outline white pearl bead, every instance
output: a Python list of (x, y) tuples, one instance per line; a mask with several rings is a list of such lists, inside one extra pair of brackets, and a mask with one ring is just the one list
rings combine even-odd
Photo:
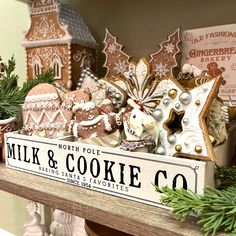
[(176, 142), (176, 136), (175, 135), (172, 135), (168, 136), (168, 142), (173, 144), (174, 143)]
[(157, 109), (153, 112), (152, 116), (158, 121), (160, 121), (162, 119), (163, 115), (163, 113), (161, 109)]
[(180, 103), (176, 103), (175, 106), (176, 109), (180, 109), (181, 106)]
[(166, 106), (168, 106), (169, 102), (170, 104), (170, 99), (166, 98), (163, 100), (163, 104)]
[(156, 151), (157, 154), (164, 155), (166, 152), (165, 148), (163, 146), (159, 146)]
[(183, 124), (187, 125), (189, 123), (189, 119), (188, 118), (184, 118), (183, 120)]
[(188, 105), (191, 101), (192, 100), (192, 96), (190, 92), (184, 92), (180, 94), (179, 98), (180, 102), (184, 104), (184, 105)]

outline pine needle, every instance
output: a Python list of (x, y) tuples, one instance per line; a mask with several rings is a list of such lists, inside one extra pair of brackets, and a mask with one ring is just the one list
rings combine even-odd
[(15, 117), (21, 110), (21, 106), (24, 102), (26, 96), (31, 89), (35, 86), (40, 83), (52, 83), (54, 79), (54, 76), (52, 70), (50, 70), (32, 80), (28, 80), (23, 84), (22, 88), (18, 87), (18, 82), (19, 76), (15, 74), (14, 75), (15, 65), (15, 60), (13, 56), (8, 61), (8, 62), (4, 64), (3, 69), (4, 67), (4, 71), (0, 79), (0, 119), (6, 119), (11, 117)]
[(187, 216), (193, 213), (199, 218), (198, 223), (202, 226), (202, 230), (205, 235), (215, 235), (218, 231), (223, 230), (229, 232), (233, 235), (236, 230), (236, 187), (232, 187), (224, 190), (220, 190), (212, 188), (205, 188), (204, 194), (200, 195), (196, 194), (189, 190), (181, 189), (174, 190), (166, 187), (160, 188), (156, 186), (156, 191), (162, 193), (161, 202), (168, 205), (172, 208), (172, 212), (179, 218), (182, 220), (185, 220)]
[(216, 165), (215, 178), (217, 182), (217, 188), (220, 189), (225, 189), (231, 186), (236, 186), (236, 166), (227, 167), (223, 166), (220, 166)]

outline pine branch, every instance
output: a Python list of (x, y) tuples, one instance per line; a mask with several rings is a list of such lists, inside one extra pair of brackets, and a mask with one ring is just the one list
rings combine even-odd
[(215, 235), (219, 230), (223, 230), (230, 233), (236, 232), (236, 187), (232, 187), (225, 190), (219, 190), (212, 188), (206, 188), (203, 195), (194, 194), (192, 191), (188, 190), (181, 189), (173, 190), (169, 188), (165, 187), (161, 188), (156, 187), (156, 191), (164, 194), (161, 198), (161, 202), (168, 205), (172, 207), (172, 211), (176, 216), (182, 220), (185, 220), (188, 215), (194, 213), (199, 219), (198, 223), (202, 225), (202, 231), (207, 235)]
[(23, 94), (24, 98), (32, 88), (37, 85), (41, 83), (47, 83), (52, 84), (54, 81), (54, 74), (53, 70), (49, 70), (44, 73), (39, 75), (34, 79), (30, 80), (27, 80), (27, 81), (23, 83), (23, 85), (21, 89), (21, 93)]
[(38, 76), (34, 79), (32, 80), (28, 80), (23, 84), (22, 88), (19, 88), (17, 84), (18, 84), (18, 79), (19, 79), (18, 75), (14, 74), (15, 66), (15, 60), (13, 56), (5, 65), (4, 63), (4, 71), (1, 77), (0, 78), (0, 119), (7, 119), (7, 118), (16, 116), (20, 111), (21, 110), (21, 106), (24, 102), (25, 98), (28, 93), (32, 88), (40, 83), (53, 83), (54, 79), (54, 75), (52, 70), (47, 71), (43, 74)]
[(215, 180), (216, 178), (217, 184), (217, 188), (221, 189), (225, 189), (232, 186), (236, 186), (236, 166), (228, 167), (220, 166), (216, 165)]

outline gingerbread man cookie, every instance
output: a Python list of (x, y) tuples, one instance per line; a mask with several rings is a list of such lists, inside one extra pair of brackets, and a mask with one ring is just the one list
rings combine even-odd
[(87, 139), (93, 137), (102, 137), (112, 133), (112, 132), (116, 131), (115, 113), (114, 115), (110, 115), (105, 113), (105, 108), (101, 109), (94, 104), (92, 101), (81, 104), (77, 104), (73, 107), (73, 111), (75, 115), (76, 120), (73, 126), (73, 132), (74, 136), (78, 139)]

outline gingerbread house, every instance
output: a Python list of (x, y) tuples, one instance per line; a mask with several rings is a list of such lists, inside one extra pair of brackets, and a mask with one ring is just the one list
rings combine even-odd
[(78, 13), (67, 5), (60, 2), (60, 0), (34, 0), (30, 9), (31, 25), (29, 29), (25, 34), (25, 38), (22, 44), (26, 48), (27, 58), (27, 73), (28, 79), (33, 79), (34, 77), (51, 68), (54, 70), (55, 75), (55, 79), (67, 89), (75, 89), (83, 67), (84, 57), (88, 58), (92, 69), (95, 69), (97, 44), (96, 42), (82, 18)]

